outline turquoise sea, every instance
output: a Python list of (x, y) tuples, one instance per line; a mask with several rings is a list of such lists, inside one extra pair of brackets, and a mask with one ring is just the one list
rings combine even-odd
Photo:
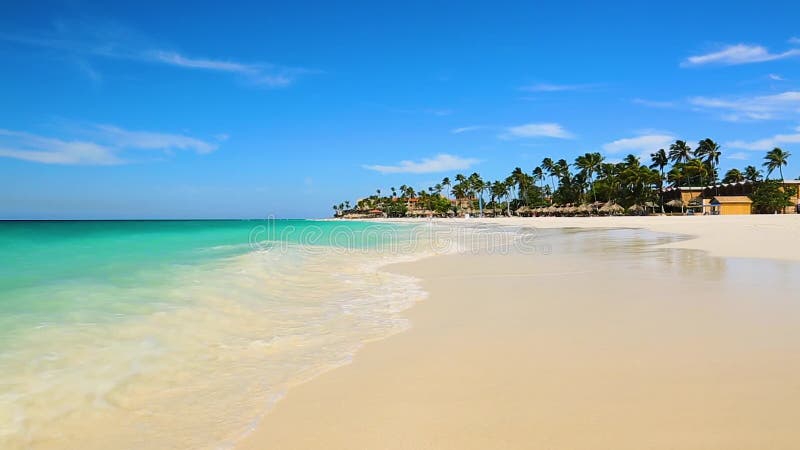
[(122, 221), (0, 222), (0, 449), (80, 448), (85, 449), (200, 448), (227, 448), (248, 432), (289, 387), (348, 361), (363, 343), (395, 333), (409, 326), (398, 313), (425, 296), (414, 279), (380, 271), (383, 265), (424, 255), (410, 226), (369, 223), (291, 220), (246, 221)]

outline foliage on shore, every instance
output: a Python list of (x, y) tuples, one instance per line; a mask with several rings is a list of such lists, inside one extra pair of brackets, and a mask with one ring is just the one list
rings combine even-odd
[[(333, 206), (336, 216), (352, 213), (380, 214), (390, 217), (403, 217), (410, 213), (409, 205), (414, 204), (414, 210), (436, 215), (484, 212), (509, 215), (523, 207), (532, 208), (552, 205), (581, 204), (602, 202), (618, 204), (627, 209), (635, 205), (657, 205), (664, 212), (664, 188), (675, 187), (716, 185), (720, 182), (718, 171), (721, 149), (717, 143), (708, 138), (700, 141), (694, 150), (685, 141), (677, 140), (667, 149), (659, 149), (650, 155), (650, 161), (643, 163), (638, 156), (629, 154), (620, 162), (609, 162), (598, 152), (579, 155), (571, 165), (564, 159), (554, 160), (548, 157), (528, 173), (518, 166), (506, 178), (498, 180), (484, 180), (478, 172), (470, 175), (458, 174), (451, 180), (448, 176), (433, 186), (417, 190), (410, 186), (391, 187), (389, 195), (382, 195), (379, 188), (375, 194), (359, 200), (353, 209), (348, 201)], [(762, 166), (766, 171), (766, 178), (761, 170), (751, 165), (741, 169), (730, 169), (722, 178), (721, 183), (753, 182), (756, 186), (752, 197), (758, 211), (769, 211), (782, 201), (775, 194), (775, 183), (767, 183), (770, 176), (777, 170), (783, 183), (783, 168), (792, 154), (776, 147), (765, 155)], [(790, 195), (786, 189), (779, 190), (782, 196)]]

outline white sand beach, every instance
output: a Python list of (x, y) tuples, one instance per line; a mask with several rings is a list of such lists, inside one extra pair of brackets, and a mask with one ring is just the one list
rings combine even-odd
[[(412, 330), (366, 345), (352, 362), (293, 389), (237, 449), (499, 449), (708, 450), (796, 449), (800, 436), (796, 423), (800, 413), (800, 296), (800, 215), (726, 217), (508, 218), (440, 221), (458, 226), (464, 223), (535, 227), (548, 252), (467, 254), (439, 256), (390, 268), (394, 271), (420, 278), (430, 297), (407, 312)], [(683, 235), (680, 239), (652, 232)]]

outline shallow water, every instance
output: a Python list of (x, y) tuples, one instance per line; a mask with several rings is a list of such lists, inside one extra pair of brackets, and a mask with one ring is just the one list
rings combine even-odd
[(0, 222), (0, 402), (0, 449), (32, 448), (227, 448), (244, 435), (289, 387), (348, 361), (363, 343), (406, 329), (409, 323), (397, 314), (424, 296), (414, 279), (378, 271), (383, 264), (421, 256), (422, 250), (406, 245), (413, 241), (407, 227), (371, 224), (298, 221), (182, 221), (174, 222)]

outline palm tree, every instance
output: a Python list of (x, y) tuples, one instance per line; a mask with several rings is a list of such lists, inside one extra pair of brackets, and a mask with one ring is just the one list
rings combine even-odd
[(734, 168), (727, 171), (722, 181), (724, 183), (736, 183), (745, 181), (745, 175), (739, 170)]
[[(541, 168), (546, 171), (551, 180), (552, 192), (555, 192), (555, 185), (553, 179), (556, 174), (556, 168), (554, 163), (552, 159), (547, 157), (542, 160)], [(551, 198), (551, 204), (552, 202), (552, 196)]]
[(496, 208), (497, 204), (497, 200), (505, 196), (508, 191), (505, 183), (501, 181), (494, 181), (491, 185), (491, 190), (490, 190), (492, 197), (493, 205), (493, 209), (495, 216), (497, 215)]
[(599, 179), (602, 179), (608, 187), (608, 201), (615, 201), (617, 197), (618, 192), (620, 165), (608, 163), (604, 163), (600, 165), (599, 174)]
[(669, 158), (665, 150), (663, 148), (650, 155), (652, 163), (648, 166), (652, 169), (658, 169), (660, 174), (659, 191), (659, 195), (662, 215), (665, 213), (664, 207), (663, 184), (665, 177), (664, 169), (669, 163)]
[(517, 188), (517, 198), (522, 201), (524, 205), (527, 201), (527, 190), (530, 184), (530, 177), (519, 167), (517, 167), (512, 171), (511, 176), (514, 184)]
[[(701, 186), (705, 185), (704, 181), (708, 173), (708, 167), (705, 163), (698, 159), (693, 159), (682, 166), (690, 185), (689, 188), (690, 196), (691, 198), (693, 193), (692, 186), (692, 179), (695, 178), (699, 180)], [(702, 186), (700, 191), (702, 192)]]
[(762, 176), (762, 172), (754, 166), (750, 165), (745, 167), (744, 174), (744, 179), (754, 183), (760, 180)]
[(676, 140), (673, 144), (670, 145), (669, 158), (671, 162), (676, 163), (684, 163), (689, 161), (692, 156), (691, 149), (685, 141), (680, 140)]
[(632, 167), (637, 168), (641, 165), (640, 160), (640, 158), (632, 154), (628, 154), (623, 160), (623, 164), (628, 167)]
[[(692, 158), (692, 151), (690, 146), (684, 141), (680, 140), (676, 140), (673, 144), (670, 145), (669, 156), (670, 161), (675, 165), (676, 165), (678, 170), (683, 170), (682, 165), (688, 163)], [(684, 180), (691, 185), (691, 178), (684, 176), (678, 179)], [(691, 195), (691, 188), (690, 190), (690, 197)]]
[(782, 184), (784, 179), (782, 171), (782, 167), (788, 165), (788, 158), (792, 155), (789, 153), (777, 147), (768, 152), (764, 158), (765, 162), (762, 164), (767, 170), (767, 180), (770, 174), (777, 168), (779, 171)]
[[(721, 153), (719, 145), (709, 138), (706, 138), (698, 143), (698, 147), (695, 151), (695, 156), (702, 159), (705, 163), (709, 165), (712, 179), (711, 182), (716, 186), (717, 177), (716, 168), (718, 166)], [(718, 193), (718, 187), (717, 189), (717, 195)]]
[(468, 179), (469, 184), (473, 192), (477, 194), (479, 206), (479, 214), (481, 218), (483, 215), (483, 201), (482, 196), (483, 192), (486, 187), (485, 183), (482, 179), (478, 173), (472, 173)]
[(786, 192), (785, 182), (781, 167), (788, 165), (788, 158), (792, 155), (789, 153), (777, 147), (768, 152), (764, 158), (763, 166), (767, 168), (767, 180), (770, 174), (777, 168), (779, 170), (783, 192)]
[(442, 180), (441, 185), (446, 188), (447, 196), (448, 200), (450, 196), (450, 192), (451, 182), (449, 178), (450, 177), (444, 177)]
[(582, 156), (576, 157), (575, 166), (582, 171), (584, 175), (588, 178), (593, 194), (595, 203), (597, 200), (596, 193), (594, 189), (594, 180), (593, 176), (599, 169), (604, 160), (603, 156), (599, 153), (596, 152), (592, 153), (587, 153)]
[(544, 173), (542, 169), (542, 167), (538, 166), (533, 169), (532, 176), (534, 182), (538, 187), (538, 182), (539, 182), (543, 181), (544, 177)]

